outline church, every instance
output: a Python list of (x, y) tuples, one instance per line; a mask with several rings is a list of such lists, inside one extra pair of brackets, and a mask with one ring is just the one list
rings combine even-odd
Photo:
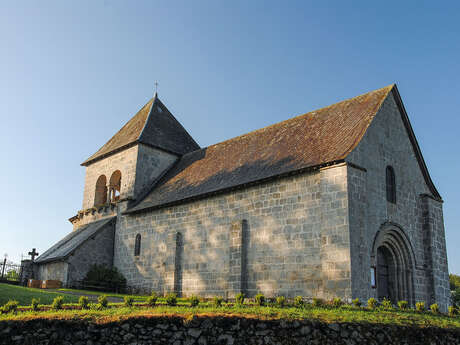
[(277, 295), (351, 299), (388, 298), (392, 301), (407, 300), (412, 306), (417, 301), (439, 304), (442, 310), (446, 310), (450, 300), (442, 199), (431, 179), (396, 85), (391, 85), (204, 148), (200, 147), (160, 100), (157, 94), (146, 104), (104, 145), (81, 164), (86, 170), (82, 209), (69, 219), (74, 230), (37, 258), (34, 263), (36, 278), (60, 280), (67, 287), (83, 279), (91, 265), (95, 263), (116, 267), (125, 277), (129, 286), (140, 291), (162, 293), (175, 292), (181, 296), (198, 295), (204, 297), (221, 296), (231, 298), (241, 291), (250, 297), (260, 292), (269, 297)]

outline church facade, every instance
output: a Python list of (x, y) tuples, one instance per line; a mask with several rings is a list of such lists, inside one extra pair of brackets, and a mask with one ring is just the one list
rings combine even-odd
[(332, 298), (337, 296), (343, 298), (407, 300), (412, 306), (416, 301), (437, 302), (444, 311), (450, 302), (446, 248), (441, 197), (431, 179), (396, 86), (392, 85), (205, 148), (199, 146), (155, 95), (117, 134), (84, 163), (86, 174), (82, 210), (70, 219), (75, 230), (37, 258), (35, 263), (38, 279), (57, 279), (69, 286), (83, 278), (92, 263), (112, 264), (126, 277), (129, 286), (140, 290), (189, 295), (232, 297), (240, 291), (251, 297), (256, 294)]

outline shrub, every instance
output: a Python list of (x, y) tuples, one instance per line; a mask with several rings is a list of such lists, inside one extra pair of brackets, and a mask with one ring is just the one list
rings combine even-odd
[(435, 304), (431, 304), (430, 307), (430, 308), (433, 314), (438, 314), (439, 312), (439, 307), (437, 303), (433, 303)]
[(79, 306), (80, 304), (81, 309), (89, 309), (89, 300), (87, 296), (81, 296), (78, 301)]
[(255, 296), (255, 301), (256, 305), (260, 306), (264, 306), (265, 304), (265, 296), (262, 294), (260, 293)]
[(126, 288), (126, 280), (122, 274), (118, 271), (116, 267), (110, 268), (104, 265), (93, 264), (83, 280), (83, 284), (95, 286), (102, 290), (107, 291), (124, 291)]
[(318, 298), (313, 298), (312, 301), (312, 306), (315, 307), (321, 307), (324, 303), (324, 301), (322, 299)]
[(417, 312), (421, 312), (425, 311), (425, 302), (420, 302), (422, 301), (416, 303), (416, 310)]
[(169, 293), (166, 297), (166, 302), (168, 306), (176, 306), (177, 304), (177, 295), (174, 293)]
[(336, 308), (340, 307), (343, 303), (341, 299), (337, 297), (333, 299), (331, 305), (332, 303), (332, 306)]
[(63, 305), (64, 298), (63, 296), (59, 296), (55, 298), (54, 299), (51, 305), (51, 308), (55, 310), (59, 310), (62, 309)]
[(199, 305), (199, 301), (200, 302), (198, 297), (194, 295), (192, 295), (189, 299), (190, 305), (191, 307), (195, 307)]
[(2, 313), (8, 313), (12, 312), (16, 313), (17, 311), (18, 305), (18, 301), (13, 300), (9, 300), (2, 308)]
[(389, 310), (393, 309), (393, 305), (391, 301), (385, 297), (382, 302), (382, 307), (385, 309)]
[(359, 308), (360, 306), (361, 308), (362, 302), (358, 299), (360, 298), (355, 298), (357, 299), (353, 299), (352, 302), (354, 306)]
[(448, 315), (452, 317), (453, 317), (458, 314), (456, 313), (458, 312), (454, 306), (449, 306), (448, 309)]
[(32, 298), (31, 303), (31, 309), (34, 311), (38, 311), (39, 309), (39, 304), (40, 300), (35, 298)]
[(300, 308), (304, 307), (304, 302), (302, 296), (296, 296), (294, 299), (294, 305), (296, 308)]
[(151, 292), (153, 293), (148, 297), (146, 301), (149, 306), (151, 307), (155, 306), (158, 299), (158, 297), (156, 293), (155, 292)]
[(98, 304), (100, 307), (100, 309), (103, 309), (108, 307), (108, 300), (106, 295), (100, 295), (98, 298)]
[(460, 287), (459, 287), (452, 291), (451, 290), (451, 295), (452, 303), (455, 307), (460, 308)]
[(134, 297), (132, 296), (124, 296), (124, 305), (127, 307), (133, 307), (134, 303)]
[(276, 303), (278, 307), (284, 307), (286, 304), (286, 298), (283, 296), (280, 296), (276, 297)]
[(377, 305), (377, 300), (374, 298), (369, 298), (367, 304), (369, 309), (375, 309)]
[(215, 307), (221, 307), (223, 302), (223, 298), (219, 296), (215, 296), (213, 299), (213, 303)]
[(404, 300), (400, 301), (398, 301), (398, 306), (400, 310), (404, 310), (408, 309), (408, 302)]
[(243, 305), (244, 303), (245, 296), (244, 293), (238, 293), (235, 297), (235, 301), (237, 305)]

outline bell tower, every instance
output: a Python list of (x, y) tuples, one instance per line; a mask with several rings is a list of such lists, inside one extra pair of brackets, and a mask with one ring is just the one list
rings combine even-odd
[(160, 100), (156, 92), (154, 97), (150, 100), (104, 145), (100, 149), (81, 164), (86, 170), (82, 209), (73, 217), (69, 219), (74, 225), (74, 229), (98, 219), (116, 214), (116, 205), (122, 201), (133, 202), (143, 195), (150, 186), (183, 155), (200, 148), (194, 140)]

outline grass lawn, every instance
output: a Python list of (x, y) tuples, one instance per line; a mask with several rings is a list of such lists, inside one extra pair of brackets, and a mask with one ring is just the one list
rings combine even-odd
[(146, 300), (148, 296), (144, 295), (135, 295), (116, 293), (110, 292), (106, 292), (91, 290), (84, 290), (72, 289), (62, 288), (57, 290), (58, 291), (66, 292), (83, 294), (88, 295), (105, 295), (108, 297), (115, 297), (122, 298), (122, 299), (126, 296), (131, 296), (135, 299), (134, 300), (138, 302), (142, 302)]
[(78, 301), (78, 296), (67, 295), (61, 294), (40, 289), (30, 288), (0, 283), (0, 306), (4, 304), (10, 300), (14, 300), (18, 301), (20, 305), (30, 305), (32, 298), (36, 298), (40, 300), (40, 304), (51, 304), (54, 298), (58, 296), (63, 295), (64, 297), (64, 303), (74, 303)]
[(0, 315), (0, 321), (5, 320), (52, 319), (79, 319), (103, 323), (137, 317), (170, 316), (179, 316), (189, 320), (194, 316), (240, 316), (263, 319), (305, 319), (316, 320), (330, 323), (343, 322), (374, 323), (423, 327), (460, 328), (460, 317), (450, 317), (442, 315), (434, 315), (430, 312), (420, 313), (413, 311), (399, 311), (375, 310), (371, 311), (364, 308), (357, 309), (350, 306), (336, 308), (314, 307), (309, 306), (301, 309), (288, 307), (232, 306), (215, 307), (206, 302), (196, 307), (180, 306), (173, 307), (161, 305), (153, 307), (143, 307), (137, 306), (129, 308), (111, 305), (106, 310), (68, 310), (32, 312), (31, 311)]
[[(104, 292), (92, 290), (86, 290), (70, 289), (62, 288), (57, 290), (58, 291), (76, 293), (88, 295), (105, 295), (108, 297), (117, 297), (122, 299), (126, 296), (130, 296), (133, 297), (134, 301), (139, 302), (145, 302), (148, 297), (147, 295), (134, 295), (117, 293), (109, 292)], [(184, 302), (188, 299), (184, 298), (177, 298), (178, 302)], [(162, 297), (157, 298), (160, 302), (164, 302), (166, 298)]]

